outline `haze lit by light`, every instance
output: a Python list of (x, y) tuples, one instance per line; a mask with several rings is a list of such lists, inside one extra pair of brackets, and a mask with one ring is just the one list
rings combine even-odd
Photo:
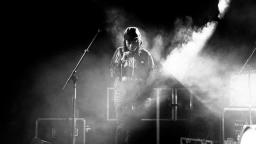
[(239, 74), (233, 75), (230, 81), (229, 93), (228, 94), (230, 98), (230, 105), (233, 106), (256, 106), (256, 88), (255, 90), (256, 84), (256, 73), (242, 73), (244, 74)]
[(188, 42), (175, 49), (168, 55), (166, 60), (162, 62), (162, 71), (164, 75), (171, 75), (181, 81), (186, 77), (186, 73), (189, 69), (194, 59), (202, 49), (206, 43), (207, 41), (213, 33), (215, 29), (217, 23), (213, 22), (211, 22), (206, 24), (203, 28), (193, 32), (191, 40)]

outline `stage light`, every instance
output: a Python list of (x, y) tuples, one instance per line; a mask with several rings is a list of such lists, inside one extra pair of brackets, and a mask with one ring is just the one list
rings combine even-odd
[(218, 6), (219, 12), (219, 13), (218, 17), (221, 18), (223, 17), (230, 4), (230, 1), (232, 0), (219, 0)]

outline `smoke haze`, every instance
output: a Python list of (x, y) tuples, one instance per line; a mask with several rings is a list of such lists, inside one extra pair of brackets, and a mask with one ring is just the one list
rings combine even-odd
[[(188, 16), (184, 19), (177, 19), (174, 24), (175, 26), (174, 30), (169, 30), (151, 27), (147, 28), (146, 27), (140, 28), (143, 34), (144, 42), (148, 44), (144, 47), (149, 50), (153, 56), (159, 70), (164, 77), (168, 76), (176, 79), (186, 87), (194, 95), (214, 113), (218, 114), (223, 106), (228, 104), (228, 97), (226, 97), (229, 90), (228, 87), (230, 81), (229, 80), (232, 74), (239, 69), (236, 58), (239, 54), (239, 52), (227, 51), (224, 53), (220, 53), (217, 51), (212, 51), (208, 49), (216, 49), (216, 45), (207, 44), (209, 40), (214, 33), (218, 25), (218, 21), (211, 21), (200, 27), (193, 25), (193, 19)], [(120, 41), (122, 36), (116, 29), (123, 31), (124, 27), (123, 21), (131, 21), (129, 18), (125, 19), (125, 15), (118, 15), (122, 19), (113, 22), (109, 25), (115, 41)], [(219, 18), (223, 19), (231, 1), (225, 0), (223, 1), (219, 1)], [(221, 47), (235, 47), (241, 50), (243, 46), (236, 46), (229, 43), (224, 44), (222, 41), (223, 45), (219, 46), (221, 51)], [(158, 74), (154, 79), (157, 79)]]

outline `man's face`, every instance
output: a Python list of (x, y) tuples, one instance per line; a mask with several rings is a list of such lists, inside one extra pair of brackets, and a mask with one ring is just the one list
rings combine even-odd
[(129, 51), (134, 51), (139, 48), (139, 41), (140, 40), (136, 39), (131, 41), (126, 40), (126, 45)]

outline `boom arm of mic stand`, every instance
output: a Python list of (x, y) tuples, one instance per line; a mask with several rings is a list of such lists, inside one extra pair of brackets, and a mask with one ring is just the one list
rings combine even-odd
[(90, 47), (96, 38), (98, 34), (100, 31), (100, 30), (96, 31), (98, 32), (96, 33), (88, 47), (84, 50), (84, 52), (78, 62), (69, 76), (64, 85), (62, 88), (63, 91), (72, 77), (73, 76), (75, 76), (73, 75), (77, 72), (76, 71), (78, 68), (85, 55), (89, 50)]
[(242, 67), (239, 72), (239, 74), (242, 73), (242, 72), (249, 61), (253, 55), (256, 49), (256, 46), (250, 55), (247, 59), (243, 66)]

